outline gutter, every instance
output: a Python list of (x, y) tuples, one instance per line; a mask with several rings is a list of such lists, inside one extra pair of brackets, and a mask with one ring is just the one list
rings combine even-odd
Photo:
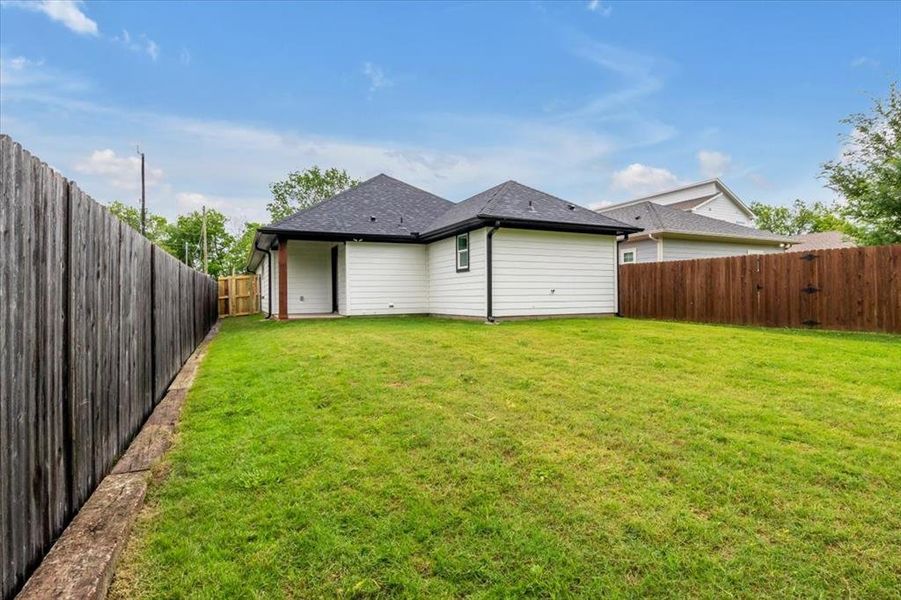
[(268, 281), (268, 292), (267, 296), (268, 302), (268, 310), (267, 319), (272, 317), (272, 258), (270, 249), (264, 249), (257, 246), (256, 240), (254, 243), (254, 249), (258, 251), (263, 252), (267, 255), (268, 259), (267, 277)]
[(486, 321), (490, 323), (494, 323), (495, 319), (493, 315), (493, 302), (492, 267), (492, 254), (493, 236), (500, 227), (501, 221), (496, 221), (493, 227), (488, 231), (486, 240), (486, 291), (487, 295), (486, 300)]

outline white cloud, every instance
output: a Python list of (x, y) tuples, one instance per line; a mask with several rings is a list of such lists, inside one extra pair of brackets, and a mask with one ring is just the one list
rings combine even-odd
[(191, 64), (192, 60), (192, 56), (188, 48), (182, 47), (179, 54), (179, 61), (183, 66), (187, 66)]
[(664, 190), (668, 188), (676, 187), (682, 183), (672, 172), (666, 169), (648, 166), (638, 163), (634, 163), (621, 170), (614, 173), (612, 177), (612, 189), (624, 190), (637, 195), (649, 194)]
[(589, 11), (597, 13), (604, 17), (610, 16), (612, 12), (612, 7), (607, 3), (600, 0), (590, 0), (587, 5), (587, 8)]
[(879, 61), (870, 57), (865, 56), (861, 56), (852, 60), (850, 64), (852, 67), (857, 68), (863, 67), (870, 68), (877, 68), (881, 65)]
[(708, 178), (712, 178), (721, 177), (730, 169), (732, 158), (728, 155), (717, 151), (701, 150), (697, 156), (701, 173)]
[(147, 54), (154, 62), (158, 59), (160, 51), (157, 43), (146, 36), (143, 32), (136, 38), (132, 37), (128, 30), (123, 29), (122, 34), (111, 38), (113, 41), (122, 45), (128, 49), (134, 52)]
[(386, 76), (381, 68), (369, 62), (365, 62), (363, 66), (363, 73), (369, 81), (370, 85), (369, 90), (370, 94), (380, 89), (393, 85), (393, 82)]
[[(128, 191), (135, 191), (140, 189), (140, 179), (141, 159), (136, 156), (120, 157), (111, 149), (95, 150), (87, 159), (76, 163), (74, 169), (80, 173), (101, 176), (109, 182), (115, 188)], [(145, 180), (148, 186), (155, 185), (163, 179), (163, 171), (158, 168), (148, 168), (145, 163)]]
[(81, 8), (84, 3), (79, 0), (32, 0), (28, 1), (6, 0), (1, 5), (43, 13), (51, 19), (62, 24), (74, 32), (84, 35), (98, 35), (99, 29), (96, 22), (85, 15)]

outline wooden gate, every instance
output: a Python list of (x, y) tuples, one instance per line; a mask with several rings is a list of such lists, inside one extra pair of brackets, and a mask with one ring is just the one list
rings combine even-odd
[(260, 312), (259, 281), (258, 276), (254, 274), (225, 277), (219, 277), (218, 282), (218, 289), (219, 315), (223, 317), (228, 316), (238, 316), (254, 314)]

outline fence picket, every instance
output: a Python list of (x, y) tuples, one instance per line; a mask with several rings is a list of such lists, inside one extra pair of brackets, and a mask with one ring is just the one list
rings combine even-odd
[[(0, 596), (12, 597), (130, 442), (187, 357), (217, 319), (215, 293), (194, 294), (195, 285), (210, 291), (216, 284), (211, 278), (193, 272), (123, 223), (79, 189), (5, 135), (0, 135)], [(163, 323), (151, 336), (152, 308)], [(149, 279), (152, 256), (160, 273)], [(167, 326), (173, 322), (185, 324), (183, 329)], [(161, 369), (158, 378), (153, 377), (154, 366)]]
[(619, 311), (622, 316), (781, 327), (814, 327), (828, 329), (874, 331), (901, 333), (901, 245), (821, 250), (806, 253), (786, 253), (619, 265), (620, 296)]

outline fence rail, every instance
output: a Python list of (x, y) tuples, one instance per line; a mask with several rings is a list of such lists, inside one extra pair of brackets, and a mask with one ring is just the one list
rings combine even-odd
[(901, 333), (901, 245), (849, 248), (816, 251), (621, 265), (619, 272), (619, 311), (622, 316), (779, 327), (811, 327), (829, 329)]
[(227, 277), (219, 277), (218, 282), (218, 313), (223, 316), (239, 316), (260, 313), (259, 279), (258, 275), (234, 275)]
[(180, 368), (217, 319), (216, 281), (187, 267), (124, 224), (69, 181), (5, 136), (0, 136), (0, 591), (5, 599), (16, 592), (135, 435)]

